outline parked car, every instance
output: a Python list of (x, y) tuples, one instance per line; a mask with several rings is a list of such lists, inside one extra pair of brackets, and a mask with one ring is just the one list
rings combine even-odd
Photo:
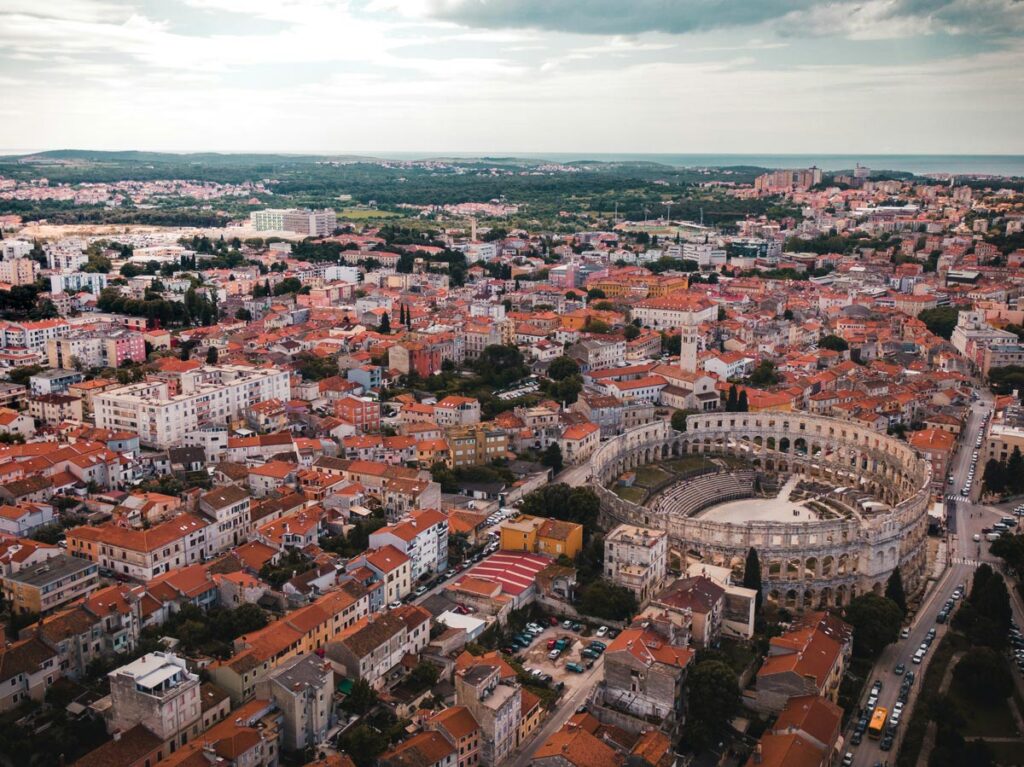
[(568, 662), (565, 666), (566, 670), (576, 673), (584, 673), (585, 669), (583, 665), (575, 662)]
[(894, 672), (897, 676), (901, 676), (905, 673), (906, 669), (905, 665), (902, 663), (900, 663), (895, 666)]
[(600, 626), (596, 632), (596, 636), (602, 637), (608, 634), (609, 628), (606, 626)]

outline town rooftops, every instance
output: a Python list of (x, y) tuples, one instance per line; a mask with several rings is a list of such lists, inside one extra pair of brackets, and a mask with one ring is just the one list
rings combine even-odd
[(7, 580), (16, 583), (38, 587), (42, 587), (55, 581), (79, 575), (91, 570), (95, 572), (97, 566), (94, 562), (65, 554), (60, 554), (36, 565), (23, 568), (15, 573), (3, 577)]

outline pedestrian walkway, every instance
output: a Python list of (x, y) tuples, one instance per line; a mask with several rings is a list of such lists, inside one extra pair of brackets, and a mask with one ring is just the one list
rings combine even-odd
[(954, 557), (951, 561), (955, 564), (959, 564), (968, 565), (976, 567), (980, 565), (982, 561), (975, 559), (960, 557)]

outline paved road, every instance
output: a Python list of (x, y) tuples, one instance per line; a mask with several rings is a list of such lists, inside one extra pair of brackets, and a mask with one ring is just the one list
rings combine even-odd
[(585, 484), (589, 484), (591, 477), (589, 462), (577, 466), (573, 466), (565, 469), (554, 478), (553, 482), (558, 483), (563, 483), (575, 487), (581, 486)]
[[(887, 753), (880, 750), (878, 741), (865, 737), (860, 746), (847, 745), (846, 749), (854, 753), (853, 767), (870, 767), (879, 763), (894, 763), (906, 724), (913, 710), (924, 674), (932, 655), (930, 649), (921, 665), (912, 664), (912, 657), (923, 642), (929, 629), (936, 627), (937, 636), (932, 645), (933, 650), (948, 628), (935, 622), (935, 618), (954, 590), (962, 583), (969, 584), (974, 570), (983, 554), (981, 545), (972, 540), (973, 535), (996, 520), (1000, 513), (965, 500), (953, 501), (953, 516), (948, 527), (957, 532), (948, 536), (950, 564), (933, 586), (919, 608), (910, 627), (910, 636), (887, 647), (874, 668), (871, 680), (882, 680), (883, 686), (878, 703), (890, 712), (898, 697), (901, 678), (892, 671), (898, 663), (903, 663), (907, 669), (915, 672), (916, 678), (899, 727), (893, 749)], [(985, 414), (991, 408), (991, 394), (979, 392), (982, 398), (972, 407), (960, 446), (952, 462), (954, 485), (947, 485), (948, 491), (958, 494), (966, 480), (976, 439)], [(975, 494), (977, 492), (983, 467), (979, 466), (976, 470)], [(846, 736), (847, 744), (858, 717), (853, 716)], [(861, 706), (865, 702), (871, 686), (869, 682)]]
[(537, 749), (573, 715), (578, 707), (585, 701), (602, 676), (604, 655), (602, 654), (595, 662), (592, 668), (580, 676), (580, 684), (565, 696), (556, 709), (552, 712), (530, 740), (520, 746), (511, 758), (510, 767), (527, 767)]

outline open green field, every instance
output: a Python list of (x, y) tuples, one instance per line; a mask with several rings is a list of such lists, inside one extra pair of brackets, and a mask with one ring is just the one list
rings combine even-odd
[(635, 469), (636, 477), (636, 484), (645, 488), (653, 488), (669, 480), (673, 474), (655, 466), (642, 466)]
[(646, 497), (647, 493), (643, 488), (632, 486), (634, 487), (619, 486), (617, 485), (611, 489), (617, 496), (626, 501), (637, 504), (641, 504)]
[(401, 218), (401, 214), (390, 211), (360, 208), (344, 208), (338, 216), (341, 219), (355, 220)]
[(709, 460), (699, 455), (688, 455), (665, 462), (661, 464), (664, 468), (676, 473), (684, 473), (708, 467), (710, 464)]

